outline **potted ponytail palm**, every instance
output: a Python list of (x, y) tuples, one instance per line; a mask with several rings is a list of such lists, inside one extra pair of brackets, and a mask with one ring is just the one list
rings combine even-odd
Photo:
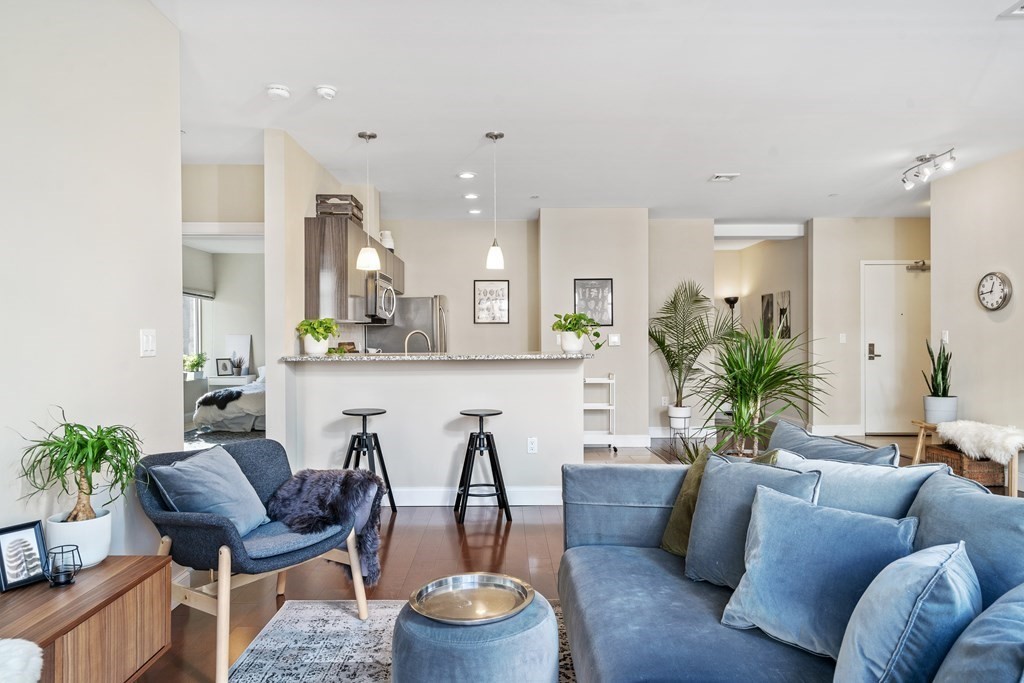
[[(45, 437), (30, 441), (30, 445), (24, 449), (21, 463), (22, 475), (37, 493), (59, 487), (66, 494), (77, 494), (76, 504), (70, 513), (64, 512), (49, 517), (46, 522), (46, 540), (49, 547), (72, 544), (78, 545), (84, 567), (100, 563), (109, 554), (111, 538), (111, 518), (109, 509), (94, 510), (90, 496), (98, 490), (108, 490), (111, 502), (123, 496), (136, 479), (135, 469), (141, 457), (141, 440), (133, 429), (122, 425), (89, 427), (67, 421), (63, 409), (58, 425), (48, 432), (40, 426)], [(107, 482), (97, 487), (93, 480), (102, 473)]]
[(721, 345), (734, 331), (735, 327), (731, 317), (719, 313), (711, 299), (703, 294), (701, 286), (692, 279), (679, 284), (658, 311), (656, 316), (650, 319), (648, 333), (650, 340), (665, 362), (674, 392), (674, 402), (668, 409), (670, 426), (676, 429), (686, 428), (693, 408), (684, 405), (684, 401), (690, 394), (686, 392), (688, 380), (697, 378), (702, 372), (697, 363), (703, 354)]
[(949, 396), (951, 369), (950, 364), (952, 354), (947, 350), (944, 342), (940, 343), (940, 347), (936, 355), (930, 342), (926, 338), (926, 346), (931, 363), (931, 377), (922, 371), (930, 394), (924, 396), (924, 404), (925, 422), (935, 424), (940, 422), (955, 421), (957, 417), (957, 396)]

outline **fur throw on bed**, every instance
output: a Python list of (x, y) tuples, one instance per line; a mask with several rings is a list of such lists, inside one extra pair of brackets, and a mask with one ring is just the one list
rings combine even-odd
[(228, 403), (238, 400), (242, 395), (242, 391), (238, 389), (221, 389), (206, 393), (197, 400), (196, 407), (215, 405), (219, 410), (224, 410)]
[[(271, 496), (267, 506), (268, 514), (272, 520), (281, 521), (292, 531), (302, 534), (317, 533), (332, 525), (346, 527), (357, 525), (357, 550), (360, 556), (363, 576), (367, 585), (375, 585), (380, 577), (379, 548), (380, 508), (385, 489), (383, 480), (366, 470), (307, 470), (299, 471)], [(368, 502), (368, 514), (362, 529), (358, 529), (360, 511), (366, 514)]]
[(945, 442), (954, 444), (968, 457), (976, 460), (987, 458), (1005, 466), (1024, 449), (1024, 431), (1013, 427), (999, 426), (964, 420), (936, 424), (936, 430), (940, 438)]

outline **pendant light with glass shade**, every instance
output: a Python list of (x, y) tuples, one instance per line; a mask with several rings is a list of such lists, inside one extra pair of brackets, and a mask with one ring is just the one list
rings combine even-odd
[(496, 155), (496, 146), (498, 141), (504, 137), (504, 133), (500, 132), (487, 132), (485, 136), (494, 142), (492, 170), (493, 168), (493, 223), (494, 227), (493, 242), (487, 253), (486, 264), (486, 268), (490, 270), (504, 270), (504, 260), (502, 251), (498, 243), (497, 236), (497, 191), (496, 168), (497, 164)]
[[(366, 246), (361, 249), (358, 255), (356, 263), (356, 269), (366, 271), (376, 271), (381, 269), (380, 257), (376, 249), (370, 245), (370, 235), (366, 231)], [(367, 205), (367, 223), (369, 223), (370, 213), (374, 202), (371, 194), (370, 183), (370, 177), (369, 150), (367, 146), (366, 155), (366, 183), (367, 193), (366, 197)], [(358, 133), (358, 137), (364, 140), (368, 145), (370, 141), (377, 138), (377, 134), (372, 132), (363, 131)]]

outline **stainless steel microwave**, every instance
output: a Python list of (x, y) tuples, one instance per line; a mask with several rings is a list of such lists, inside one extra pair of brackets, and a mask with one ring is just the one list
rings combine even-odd
[(366, 316), (371, 324), (391, 324), (396, 310), (397, 298), (391, 277), (379, 272), (369, 273), (366, 279)]

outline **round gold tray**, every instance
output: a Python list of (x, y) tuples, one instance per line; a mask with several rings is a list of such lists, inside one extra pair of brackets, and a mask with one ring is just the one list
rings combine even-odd
[(413, 593), (410, 599), (410, 606), (418, 613), (433, 620), (453, 625), (479, 625), (496, 622), (513, 616), (527, 607), (533, 599), (535, 592), (531, 586), (517, 578), (501, 574), (478, 572), (450, 576), (432, 581)]

